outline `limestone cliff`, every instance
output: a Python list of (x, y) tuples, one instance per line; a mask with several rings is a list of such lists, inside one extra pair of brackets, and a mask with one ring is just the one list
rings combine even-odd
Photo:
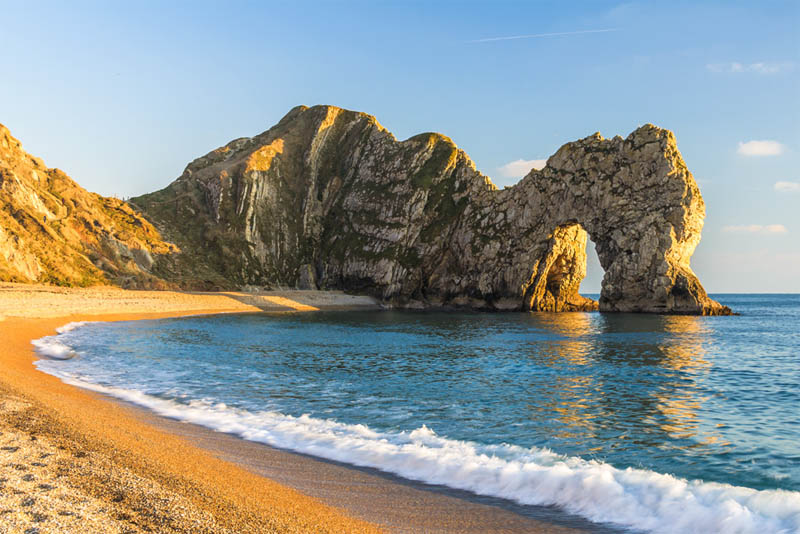
[(158, 254), (176, 253), (177, 248), (162, 241), (154, 227), (124, 202), (88, 192), (79, 186), (60, 170), (47, 168), (41, 160), (28, 154), (4, 126), (0, 123), (0, 281), (39, 282), (63, 285), (88, 285), (113, 283), (126, 287), (163, 287), (167, 284), (148, 272)]
[(275, 286), (333, 288), (369, 293), (401, 306), (467, 306), (486, 309), (561, 310), (596, 309), (597, 303), (579, 296), (578, 289), (585, 272), (587, 232), (595, 243), (605, 274), (599, 305), (600, 310), (700, 314), (730, 313), (708, 297), (688, 264), (699, 239), (705, 214), (701, 195), (677, 148), (672, 133), (647, 124), (625, 138), (604, 139), (598, 134), (563, 146), (541, 171), (532, 171), (519, 184), (499, 191), (447, 137), (429, 132), (400, 142), (369, 115), (327, 106), (293, 108), (276, 126), (255, 137), (238, 139), (190, 163), (182, 175), (166, 189), (131, 200), (183, 253), (159, 256), (152, 272), (188, 287)]

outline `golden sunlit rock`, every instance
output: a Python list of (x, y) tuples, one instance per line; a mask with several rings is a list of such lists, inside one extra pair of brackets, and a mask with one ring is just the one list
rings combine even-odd
[(190, 163), (181, 177), (163, 190), (132, 200), (184, 253), (159, 259), (158, 272), (170, 280), (194, 286), (206, 283), (227, 289), (244, 285), (341, 289), (372, 294), (392, 305), (409, 307), (460, 306), (489, 309), (570, 311), (598, 309), (598, 303), (577, 294), (585, 274), (587, 233), (595, 243), (605, 274), (599, 310), (697, 314), (729, 313), (708, 297), (688, 264), (700, 237), (705, 208), (700, 193), (677, 148), (672, 133), (648, 124), (625, 138), (604, 139), (598, 134), (563, 146), (541, 171), (533, 170), (517, 185), (499, 190), (449, 138), (432, 132), (399, 141), (370, 115), (328, 106), (300, 107), (291, 110), (275, 127), (255, 137), (238, 139)]

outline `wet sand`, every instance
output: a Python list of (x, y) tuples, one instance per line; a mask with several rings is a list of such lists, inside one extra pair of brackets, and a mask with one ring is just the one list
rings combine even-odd
[(137, 418), (148, 424), (186, 438), (191, 442), (220, 458), (243, 466), (248, 470), (289, 486), (329, 504), (343, 509), (353, 516), (378, 524), (393, 533), (492, 534), (498, 533), (549, 532), (560, 534), (589, 532), (610, 534), (621, 532), (548, 507), (524, 506), (501, 499), (478, 496), (468, 492), (412, 481), (373, 469), (357, 467), (248, 441), (233, 435), (214, 431), (201, 426), (169, 419), (131, 405)]
[(53, 334), (58, 326), (78, 320), (129, 320), (207, 313), (333, 309), (361, 309), (378, 306), (369, 299), (327, 292), (274, 292), (270, 294), (137, 292), (114, 289), (80, 290), (1, 284), (0, 293), (0, 381), (0, 525), (10, 532), (295, 532), (578, 532), (596, 529), (588, 523), (538, 520), (505, 506), (457, 492), (416, 484), (371, 470), (354, 468), (241, 440), (233, 436), (161, 418), (147, 412), (68, 385), (35, 369), (31, 340)]

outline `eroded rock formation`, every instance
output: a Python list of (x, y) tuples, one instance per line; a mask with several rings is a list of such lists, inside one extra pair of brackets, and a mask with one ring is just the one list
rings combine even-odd
[(126, 287), (164, 287), (168, 284), (148, 272), (158, 254), (175, 254), (178, 248), (162, 241), (154, 227), (122, 200), (101, 196), (84, 190), (60, 170), (46, 167), (41, 160), (28, 154), (4, 126), (0, 124), (0, 281), (39, 282), (63, 285), (88, 285), (112, 283)]
[(401, 306), (466, 306), (491, 309), (550, 310), (554, 311), (596, 309), (597, 303), (579, 296), (578, 289), (585, 272), (587, 232), (595, 243), (605, 274), (599, 305), (600, 310), (703, 314), (730, 313), (708, 297), (688, 264), (699, 239), (705, 210), (700, 193), (677, 148), (672, 133), (647, 124), (625, 138), (604, 139), (598, 134), (563, 146), (541, 171), (533, 171), (516, 185), (499, 191), (447, 137), (429, 132), (400, 142), (371, 116), (330, 106), (296, 107), (273, 128), (253, 138), (240, 138), (190, 163), (182, 175), (166, 189), (132, 200), (184, 252), (158, 257), (152, 272), (188, 287), (287, 286), (342, 289), (369, 293)]

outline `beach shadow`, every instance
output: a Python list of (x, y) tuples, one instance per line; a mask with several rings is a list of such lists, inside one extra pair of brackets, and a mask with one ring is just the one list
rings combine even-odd
[(255, 293), (233, 292), (218, 292), (217, 295), (223, 296), (265, 312), (298, 312), (319, 311), (321, 308), (275, 293)]

